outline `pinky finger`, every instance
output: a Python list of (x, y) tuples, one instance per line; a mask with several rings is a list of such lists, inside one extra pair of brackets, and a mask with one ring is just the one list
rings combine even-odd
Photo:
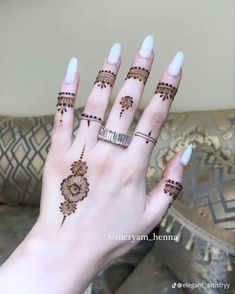
[(192, 146), (191, 144), (182, 152), (177, 153), (168, 163), (163, 173), (163, 175), (160, 181), (154, 189), (149, 194), (145, 212), (146, 221), (149, 224), (157, 225), (165, 214), (168, 209), (177, 197), (183, 188), (182, 183), (184, 170), (188, 164), (190, 160), (192, 153)]

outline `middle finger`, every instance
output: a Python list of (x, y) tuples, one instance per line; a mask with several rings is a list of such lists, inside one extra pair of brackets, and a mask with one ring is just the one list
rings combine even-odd
[(133, 65), (130, 69), (125, 80), (124, 84), (119, 92), (111, 110), (105, 127), (110, 130), (114, 131), (118, 133), (127, 133), (133, 120), (135, 113), (139, 106), (144, 89), (146, 83), (149, 75), (154, 56), (153, 51), (153, 36), (147, 36), (144, 40), (141, 47), (136, 56)]

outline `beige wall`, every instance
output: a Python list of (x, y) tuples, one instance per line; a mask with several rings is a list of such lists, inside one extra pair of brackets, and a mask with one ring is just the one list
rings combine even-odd
[(81, 81), (77, 106), (84, 105), (88, 93), (105, 55), (113, 43), (117, 41), (123, 45), (123, 65), (113, 93), (116, 94), (131, 63), (136, 50), (147, 33), (155, 36), (155, 61), (150, 79), (146, 89), (142, 105), (146, 104), (153, 91), (163, 69), (168, 63), (176, 51), (181, 50), (185, 52), (184, 77), (181, 87), (173, 107), (174, 111), (231, 108), (234, 104), (234, 0), (149, 0), (145, 1), (137, 0), (121, 0), (117, 1), (109, 0), (96, 1), (86, 0), (40, 0), (16, 0), (6, 1), (1, 0), (0, 5), (0, 114), (17, 115), (21, 116), (28, 115), (49, 114), (54, 112), (57, 92), (66, 69), (67, 63), (71, 56), (78, 56), (80, 65)]

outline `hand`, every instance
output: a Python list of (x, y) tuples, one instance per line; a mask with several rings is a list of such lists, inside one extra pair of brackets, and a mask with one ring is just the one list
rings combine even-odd
[[(120, 44), (114, 44), (102, 68), (104, 72), (100, 72), (87, 101), (77, 134), (73, 135), (73, 108), (79, 82), (77, 61), (74, 57), (70, 63), (60, 91), (54, 122), (51, 145), (44, 168), (40, 214), (39, 219), (25, 241), (27, 250), (31, 252), (37, 252), (37, 267), (42, 269), (40, 274), (44, 284), (43, 293), (77, 293), (77, 291), (84, 291), (93, 277), (102, 267), (113, 259), (129, 251), (137, 243), (126, 240), (111, 240), (109, 235), (116, 236), (141, 235), (148, 233), (159, 223), (169, 206), (177, 196), (180, 191), (184, 168), (190, 159), (192, 149), (190, 145), (186, 150), (175, 155), (168, 164), (161, 180), (147, 196), (145, 178), (151, 153), (164, 123), (177, 90), (181, 79), (183, 57), (182, 53), (177, 53), (173, 60), (164, 72), (156, 92), (142, 114), (130, 143), (127, 147), (106, 141), (102, 138), (98, 139), (98, 134), (105, 117), (113, 84), (121, 63), (120, 56)], [(144, 41), (134, 60), (133, 67), (129, 72), (109, 114), (105, 123), (105, 128), (123, 134), (127, 134), (141, 99), (145, 85), (153, 60), (153, 39), (149, 35)], [(29, 292), (38, 293), (33, 284), (28, 286)], [(36, 272), (28, 273), (32, 280)], [(9, 260), (5, 265), (6, 271), (10, 264)]]

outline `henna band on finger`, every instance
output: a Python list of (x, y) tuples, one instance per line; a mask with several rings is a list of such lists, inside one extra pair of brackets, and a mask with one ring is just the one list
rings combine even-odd
[(162, 82), (159, 82), (155, 91), (155, 94), (159, 93), (161, 98), (162, 98), (164, 102), (164, 100), (168, 100), (171, 99), (173, 101), (178, 89), (171, 84)]
[(166, 179), (163, 177), (164, 181), (165, 179), (165, 184), (164, 193), (169, 195), (169, 196), (173, 198), (173, 200), (176, 200), (177, 197), (181, 191), (182, 191), (183, 187), (181, 183), (170, 179)]
[(146, 84), (148, 77), (150, 73), (150, 71), (144, 68), (136, 66), (130, 68), (128, 73), (125, 79), (126, 80), (131, 78), (136, 79), (137, 79), (141, 82), (142, 80), (144, 84)]
[(141, 132), (137, 132), (133, 135), (138, 136), (146, 140), (147, 141), (145, 141), (147, 145), (150, 141), (151, 142), (155, 145), (157, 142), (157, 140), (152, 137), (151, 136), (152, 131), (150, 131), (147, 136), (146, 134), (145, 134)]
[(99, 123), (103, 125), (104, 123), (105, 122), (101, 119), (102, 118), (94, 115), (90, 115), (85, 113), (82, 113), (81, 116), (81, 120), (87, 120), (88, 126), (89, 128), (90, 124), (90, 121), (94, 121)]
[[(64, 92), (60, 92), (59, 95), (56, 106), (57, 106), (57, 112), (58, 110), (61, 114), (60, 122), (62, 122), (62, 118), (64, 113), (67, 112), (67, 107), (69, 108), (73, 108), (75, 103), (75, 95), (74, 93)], [(74, 97), (68, 97), (63, 96), (63, 93), (67, 95), (70, 95)]]
[(95, 84), (102, 89), (107, 87), (108, 86), (113, 87), (116, 77), (116, 76), (113, 72), (106, 70), (100, 70), (98, 74), (94, 83)]

